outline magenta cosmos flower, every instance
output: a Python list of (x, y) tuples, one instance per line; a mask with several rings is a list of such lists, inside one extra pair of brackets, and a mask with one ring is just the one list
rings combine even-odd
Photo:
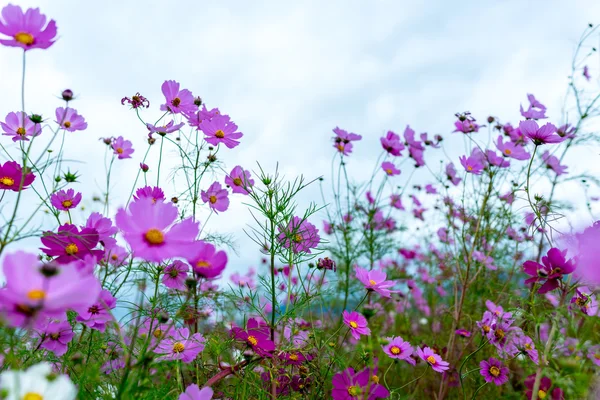
[(360, 339), (360, 335), (370, 335), (371, 332), (367, 325), (367, 321), (365, 317), (361, 314), (355, 311), (348, 313), (348, 311), (344, 310), (343, 315), (343, 322), (350, 328), (350, 332), (355, 339), (358, 340)]
[(417, 347), (417, 354), (422, 360), (426, 362), (431, 366), (434, 371), (441, 373), (449, 369), (449, 363), (445, 361), (429, 347), (425, 347), (422, 349), (419, 347)]
[(116, 246), (117, 240), (112, 237), (117, 233), (118, 229), (112, 225), (112, 220), (103, 216), (103, 215), (97, 212), (93, 212), (95, 213), (91, 213), (86, 222), (86, 228), (90, 228), (96, 230), (99, 236), (99, 241), (105, 249), (111, 249)]
[(467, 133), (478, 132), (479, 128), (479, 126), (475, 121), (474, 119), (463, 119), (465, 120), (458, 119), (454, 124), (454, 125), (456, 129), (452, 132), (458, 132)]
[(396, 282), (386, 280), (386, 273), (380, 270), (373, 270), (369, 271), (360, 267), (355, 266), (355, 271), (356, 277), (365, 287), (369, 291), (374, 291), (385, 297), (390, 298), (392, 293), (397, 292), (389, 290), (389, 288), (394, 286)]
[(389, 176), (393, 176), (398, 175), (402, 172), (400, 170), (396, 168), (394, 164), (390, 162), (383, 162), (381, 166), (382, 170)]
[(117, 300), (108, 290), (102, 290), (98, 298), (87, 310), (80, 312), (76, 319), (77, 322), (81, 322), (89, 328), (104, 332), (106, 328), (107, 323), (113, 320), (110, 310), (115, 308)]
[[(538, 399), (544, 399), (548, 396), (548, 392), (549, 392), (552, 385), (551, 379), (545, 376), (542, 376), (539, 387), (538, 394)], [(527, 398), (530, 399), (532, 398), (533, 388), (535, 383), (536, 373), (528, 376), (525, 381), (525, 387), (527, 388), (526, 395)], [(553, 395), (551, 398), (554, 399)]]
[(543, 282), (537, 293), (543, 294), (557, 288), (559, 284), (558, 281), (562, 279), (563, 275), (572, 273), (575, 269), (575, 262), (573, 259), (567, 260), (566, 258), (567, 250), (561, 251), (556, 248), (552, 248), (548, 251), (546, 256), (542, 257), (542, 264), (532, 261), (526, 261), (523, 265), (524, 272), (532, 277), (525, 281), (525, 284)]
[(178, 400), (211, 400), (213, 395), (213, 390), (209, 387), (205, 387), (200, 389), (197, 385), (193, 384), (187, 387), (186, 391), (179, 396)]
[(589, 68), (586, 64), (583, 68), (583, 70), (582, 74), (588, 82), (589, 80), (590, 82), (591, 76), (589, 72)]
[(75, 109), (69, 108), (58, 107), (55, 112), (56, 118), (55, 122), (59, 124), (61, 128), (70, 132), (81, 131), (87, 129), (87, 124), (82, 116), (79, 115)]
[(399, 135), (398, 135), (391, 131), (388, 131), (385, 137), (380, 138), (381, 144), (384, 150), (390, 154), (396, 156), (401, 156), (401, 152), (405, 147), (401, 141)]
[(185, 282), (188, 277), (189, 266), (181, 261), (177, 260), (167, 266), (163, 271), (163, 276), (162, 281), (165, 286), (169, 288), (180, 290), (186, 290)]
[(156, 360), (180, 360), (185, 363), (191, 363), (205, 347), (205, 339), (199, 332), (191, 335), (188, 328), (181, 328), (174, 331), (170, 331), (168, 337), (162, 340), (154, 351), (156, 354), (163, 354)]
[(66, 319), (66, 310), (71, 309), (77, 312), (82, 312), (95, 301), (101, 290), (100, 284), (93, 274), (81, 274), (73, 264), (62, 265), (42, 264), (36, 254), (19, 252), (6, 255), (3, 264), (3, 271), (6, 282), (5, 286), (0, 290), (0, 309), (6, 316), (12, 326), (24, 327), (28, 324), (48, 318)]
[(16, 142), (20, 140), (29, 141), (29, 137), (38, 136), (41, 132), (41, 125), (33, 123), (27, 114), (20, 112), (11, 112), (6, 117), (5, 122), (0, 122), (0, 125), (4, 131), (3, 135), (8, 136), (12, 136), (12, 140)]
[(207, 191), (201, 190), (201, 198), (204, 202), (208, 204), (211, 209), (216, 212), (223, 212), (227, 210), (229, 205), (228, 191), (222, 188), (221, 184), (218, 182), (214, 182), (208, 189)]
[(233, 338), (239, 340), (246, 342), (257, 354), (266, 357), (272, 357), (270, 353), (275, 350), (275, 345), (269, 338), (269, 331), (266, 324), (260, 324), (255, 318), (250, 318), (247, 323), (246, 330), (237, 327), (233, 327), (230, 333)]
[(597, 315), (598, 311), (598, 304), (595, 296), (593, 292), (587, 286), (581, 286), (576, 289), (576, 291), (570, 302), (571, 304), (575, 304), (585, 314), (591, 316)]
[(160, 187), (154, 187), (146, 186), (136, 190), (135, 194), (133, 197), (136, 201), (140, 199), (145, 198), (151, 199), (154, 204), (159, 201), (161, 202), (165, 200), (165, 195), (163, 191)]
[(185, 125), (184, 123), (175, 124), (173, 119), (165, 125), (161, 126), (156, 126), (149, 123), (146, 124), (147, 128), (149, 132), (148, 136), (151, 138), (154, 133), (155, 133), (161, 136), (164, 136), (169, 133), (175, 132)]
[(183, 257), (188, 254), (195, 239), (199, 232), (199, 224), (188, 218), (178, 223), (174, 224), (178, 216), (178, 208), (170, 203), (160, 202), (154, 203), (152, 199), (146, 198), (142, 198), (130, 204), (128, 210), (120, 208), (115, 217), (117, 227), (122, 231), (133, 252), (134, 256), (142, 258), (148, 261), (157, 262), (176, 257)]
[(283, 247), (287, 249), (291, 248), (294, 253), (304, 252), (311, 253), (311, 249), (316, 248), (320, 242), (320, 237), (318, 234), (318, 229), (311, 223), (296, 216), (294, 216), (290, 221), (286, 228), (279, 227), (280, 234), (278, 236), (278, 240), (282, 243)]
[(547, 108), (535, 98), (533, 94), (527, 94), (528, 100), (530, 104), (528, 110), (525, 111), (521, 104), (520, 111), (522, 116), (529, 119), (546, 119), (545, 113)]
[(486, 382), (493, 382), (495, 385), (500, 386), (508, 381), (508, 375), (509, 369), (498, 360), (494, 358), (490, 358), (489, 360), (482, 360), (479, 365), (480, 365), (480, 373), (484, 378)]
[(372, 400), (380, 398), (387, 398), (390, 394), (386, 388), (378, 383), (379, 379), (375, 374), (374, 375), (369, 367), (359, 372), (355, 372), (353, 368), (347, 368), (347, 369), (335, 375), (332, 379), (332, 391), (331, 395), (333, 400)]
[(225, 176), (225, 183), (232, 188), (233, 193), (237, 193), (246, 195), (249, 194), (249, 191), (254, 184), (254, 181), (251, 177), (250, 172), (245, 170), (241, 166), (237, 166), (232, 169), (229, 175)]
[(399, 337), (387, 338), (388, 344), (382, 346), (384, 353), (388, 355), (390, 358), (403, 360), (412, 365), (416, 364), (415, 358), (411, 357), (413, 353), (413, 349), (412, 345), (408, 342), (404, 341), (403, 338), (398, 336)]
[(98, 233), (95, 229), (87, 228), (78, 229), (75, 225), (70, 224), (66, 224), (59, 227), (57, 233), (51, 232), (44, 232), (40, 242), (47, 247), (41, 249), (47, 256), (56, 257), (54, 261), (60, 264), (64, 264), (77, 261), (82, 260), (88, 255), (101, 259), (104, 253), (103, 251), (95, 248), (99, 242), (99, 237)]
[(112, 149), (114, 150), (114, 154), (118, 156), (119, 159), (131, 158), (131, 154), (135, 151), (132, 146), (132, 141), (126, 140), (121, 136), (117, 137), (119, 138), (114, 139), (111, 145)]
[(186, 89), (180, 89), (180, 84), (173, 80), (166, 80), (161, 87), (162, 92), (167, 102), (159, 107), (161, 111), (168, 111), (175, 114), (185, 112), (194, 112), (197, 107), (194, 103), (194, 98), (192, 93)]
[(497, 141), (496, 146), (501, 152), (505, 157), (510, 157), (519, 160), (527, 160), (532, 156), (527, 152), (523, 146), (514, 143), (509, 141), (504, 144), (502, 135), (499, 135)]
[(42, 339), (40, 347), (52, 352), (59, 357), (65, 354), (68, 349), (68, 343), (73, 339), (74, 335), (73, 329), (68, 321), (61, 321), (48, 319), (44, 322), (38, 324), (38, 333)]
[(556, 174), (558, 176), (562, 175), (567, 173), (568, 166), (564, 166), (560, 164), (560, 160), (556, 156), (550, 155), (549, 151), (545, 151), (542, 155), (542, 159), (546, 165), (547, 169), (552, 169)]
[(53, 206), (59, 210), (68, 211), (76, 207), (80, 202), (82, 198), (82, 194), (78, 192), (77, 193), (72, 189), (68, 189), (67, 191), (61, 190), (51, 195), (50, 199)]
[(39, 8), (29, 9), (23, 14), (21, 7), (9, 4), (2, 9), (0, 21), (0, 34), (5, 35), (10, 37), (10, 39), (1, 39), (0, 43), (6, 46), (13, 47), (20, 47), (26, 51), (34, 48), (45, 49), (49, 48), (53, 43), (57, 33), (57, 29), (55, 21), (51, 19), (46, 26), (46, 16), (40, 13)]
[(352, 142), (361, 140), (362, 136), (354, 133), (350, 133), (337, 127), (332, 130), (336, 135), (334, 138), (334, 146), (338, 151), (344, 155), (348, 156), (352, 151)]
[(469, 157), (467, 157), (464, 155), (459, 158), (461, 164), (465, 169), (466, 172), (471, 173), (479, 176), (485, 167), (485, 157), (479, 149), (474, 149)]
[(212, 279), (220, 275), (225, 268), (227, 263), (227, 256), (225, 251), (216, 251), (215, 245), (202, 241), (196, 241), (193, 246), (187, 258), (194, 272), (198, 275), (205, 278)]
[(519, 128), (522, 133), (533, 141), (535, 145), (539, 145), (551, 143), (559, 143), (567, 139), (557, 134), (557, 127), (550, 123), (547, 123), (541, 127), (540, 127), (536, 121), (532, 120), (526, 120), (519, 123)]
[(23, 168), (15, 161), (9, 161), (3, 164), (0, 164), (0, 190), (11, 190), (15, 192), (25, 189), (34, 181), (35, 177), (33, 173), (27, 171), (23, 180)]
[(214, 116), (211, 120), (204, 120), (198, 125), (205, 135), (205, 141), (212, 145), (216, 146), (222, 143), (228, 148), (232, 149), (241, 143), (237, 140), (243, 136), (242, 132), (237, 132), (238, 126), (230, 120), (229, 116), (219, 114)]

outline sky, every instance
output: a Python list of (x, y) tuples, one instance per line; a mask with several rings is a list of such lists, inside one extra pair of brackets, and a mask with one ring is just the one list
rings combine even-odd
[[(129, 108), (121, 105), (120, 98), (140, 92), (150, 100), (151, 108), (142, 112), (149, 121), (161, 115), (158, 107), (164, 100), (159, 88), (164, 80), (175, 79), (211, 106), (229, 114), (244, 134), (241, 146), (220, 153), (228, 168), (238, 165), (255, 170), (257, 160), (270, 172), (278, 162), (282, 172), (289, 178), (302, 174), (307, 178), (328, 177), (332, 154), (331, 129), (337, 126), (363, 135), (363, 140), (355, 149), (348, 169), (357, 180), (366, 178), (379, 152), (379, 137), (390, 129), (400, 133), (408, 123), (418, 131), (450, 137), (456, 112), (469, 110), (481, 123), (491, 114), (518, 123), (520, 103), (526, 104), (526, 93), (532, 93), (548, 107), (552, 123), (560, 124), (562, 99), (567, 87), (572, 55), (581, 33), (593, 16), (600, 16), (600, 2), (588, 0), (523, 1), (517, 0), (459, 1), (433, 0), (426, 1), (237, 1), (205, 2), (115, 1), (99, 2), (42, 0), (12, 2), (25, 7), (40, 7), (42, 12), (57, 21), (59, 39), (48, 51), (34, 50), (27, 53), (26, 110), (50, 117), (61, 102), (57, 97), (63, 89), (71, 88), (78, 97), (72, 104), (86, 119), (89, 129), (66, 136), (65, 151), (76, 161), (68, 165), (81, 174), (81, 182), (72, 187), (84, 192), (85, 213), (99, 208), (90, 199), (104, 190), (104, 147), (98, 138), (121, 135), (133, 142), (136, 149), (132, 160), (118, 161), (112, 205), (124, 204), (146, 147), (146, 131)], [(235, 235), (238, 255), (230, 254), (232, 270), (259, 263), (260, 256), (242, 230), (252, 220), (240, 196), (233, 196), (230, 210), (210, 219), (207, 229)], [(0, 54), (0, 117), (20, 109), (21, 51), (2, 46)], [(585, 148), (576, 157), (584, 162), (572, 168), (589, 168), (598, 175), (597, 151)], [(316, 185), (301, 196), (301, 207), (320, 199)], [(164, 169), (177, 168), (176, 158), (169, 152)], [(148, 163), (153, 170), (158, 149), (156, 145)], [(600, 76), (597, 59), (591, 67), (592, 75)], [(32, 241), (9, 248), (38, 247)], [(458, 147), (451, 155), (458, 165)], [(320, 229), (320, 218), (313, 221)]]

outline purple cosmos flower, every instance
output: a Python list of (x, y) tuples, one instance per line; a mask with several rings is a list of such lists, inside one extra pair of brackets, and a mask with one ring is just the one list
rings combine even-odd
[(401, 152), (405, 147), (401, 141), (399, 135), (398, 135), (391, 131), (388, 131), (385, 137), (380, 138), (381, 144), (384, 150), (390, 154), (396, 156), (401, 156)]
[(491, 270), (495, 270), (498, 268), (493, 264), (494, 260), (491, 256), (486, 256), (483, 252), (477, 251), (473, 251), (473, 259), (477, 261), (486, 267), (487, 269)]
[(526, 261), (523, 265), (524, 272), (532, 277), (525, 281), (525, 284), (543, 282), (537, 293), (543, 294), (557, 288), (563, 275), (572, 273), (575, 269), (575, 262), (573, 259), (567, 260), (566, 258), (567, 250), (561, 251), (556, 248), (551, 248), (542, 259), (543, 265), (533, 261)]
[(350, 332), (355, 339), (358, 340), (360, 339), (360, 335), (370, 335), (371, 332), (367, 325), (367, 321), (365, 317), (361, 314), (355, 311), (349, 313), (345, 309), (343, 312), (343, 322), (350, 328)]
[(587, 286), (581, 286), (577, 288), (575, 293), (570, 302), (572, 304), (578, 306), (583, 313), (590, 316), (595, 316), (598, 312), (598, 304), (596, 298), (594, 294)]
[(185, 112), (191, 112), (195, 111), (197, 107), (194, 103), (194, 99), (193, 95), (189, 90), (185, 89), (180, 90), (180, 84), (173, 80), (166, 80), (161, 87), (162, 92), (167, 102), (159, 107), (161, 111), (168, 111), (174, 114)]
[(334, 146), (338, 151), (344, 155), (348, 156), (352, 151), (353, 146), (352, 143), (354, 141), (360, 141), (362, 138), (362, 136), (354, 133), (349, 133), (345, 130), (337, 127), (332, 130), (336, 135), (334, 138)]
[(589, 73), (589, 69), (587, 65), (586, 64), (583, 68), (583, 72), (582, 74), (588, 82), (589, 80), (590, 82), (591, 77)]
[(113, 267), (117, 268), (125, 264), (130, 255), (128, 251), (122, 247), (117, 245), (115, 245), (105, 250), (105, 256), (104, 260), (108, 261)]
[(469, 157), (463, 155), (459, 159), (466, 172), (475, 174), (479, 176), (485, 167), (485, 157), (481, 151), (477, 148), (474, 148)]
[(0, 34), (8, 36), (12, 39), (1, 39), (0, 43), (6, 46), (13, 47), (20, 47), (25, 51), (36, 48), (43, 49), (49, 48), (54, 42), (57, 33), (57, 29), (55, 21), (51, 19), (46, 26), (46, 16), (40, 13), (39, 8), (29, 9), (23, 14), (21, 7), (9, 4), (2, 9), (0, 21)]
[(449, 163), (446, 167), (446, 175), (453, 185), (457, 186), (462, 180), (462, 178), (456, 176), (457, 172), (455, 167), (453, 163)]
[(201, 190), (201, 198), (205, 203), (209, 203), (209, 206), (213, 211), (218, 212), (218, 211), (223, 212), (227, 210), (229, 205), (228, 191), (222, 188), (221, 184), (218, 182), (214, 182), (208, 189), (207, 191)]
[(398, 336), (391, 338), (390, 337), (386, 338), (388, 344), (382, 346), (384, 353), (388, 355), (390, 358), (403, 360), (412, 365), (416, 364), (415, 358), (411, 357), (413, 353), (413, 349), (412, 345), (408, 342), (404, 341), (402, 337)]
[(81, 131), (87, 129), (87, 124), (82, 116), (78, 115), (76, 110), (72, 108), (68, 108), (58, 107), (55, 112), (56, 118), (56, 123), (59, 124), (61, 128), (70, 132)]
[(149, 108), (150, 104), (149, 100), (143, 96), (138, 92), (136, 94), (131, 97), (132, 98), (126, 97), (122, 98), (121, 103), (123, 106), (126, 102), (131, 105), (131, 108), (136, 109), (141, 107), (142, 108)]
[(486, 156), (487, 160), (491, 166), (492, 165), (497, 166), (501, 168), (506, 168), (510, 167), (510, 161), (505, 159), (501, 156), (497, 155), (495, 151), (491, 150), (487, 150), (486, 152)]
[(247, 287), (251, 289), (255, 288), (255, 283), (253, 277), (254, 273), (252, 269), (251, 269), (246, 276), (238, 274), (240, 273), (235, 273), (230, 276), (230, 280), (236, 285), (240, 287)]
[(394, 281), (386, 281), (386, 273), (380, 270), (373, 270), (369, 271), (365, 269), (355, 266), (355, 270), (356, 278), (364, 285), (367, 290), (374, 291), (380, 294), (381, 296), (389, 298), (391, 297), (391, 293), (396, 293), (396, 291), (391, 291), (388, 289), (396, 284)]
[(27, 171), (23, 180), (23, 168), (15, 161), (9, 161), (3, 164), (0, 164), (0, 190), (10, 190), (16, 192), (25, 189), (34, 181), (35, 177), (33, 173)]
[(40, 348), (46, 349), (52, 352), (59, 357), (65, 354), (68, 349), (68, 343), (73, 339), (74, 335), (73, 329), (68, 321), (64, 321), (48, 319), (47, 320), (38, 324), (37, 331), (38, 334), (41, 338), (42, 342)]
[(347, 368), (347, 369), (335, 375), (332, 379), (332, 391), (331, 395), (333, 400), (352, 400), (365, 399), (372, 400), (389, 397), (390, 393), (386, 388), (378, 383), (378, 379), (371, 379), (374, 375), (371, 370), (367, 368), (359, 372), (355, 372), (353, 368)]
[(471, 337), (472, 333), (473, 332), (460, 328), (462, 329), (457, 329), (455, 332), (456, 335), (464, 337)]
[(191, 363), (204, 348), (205, 338), (199, 333), (195, 333), (191, 335), (188, 328), (181, 328), (170, 332), (169, 331), (167, 339), (166, 337), (159, 343), (154, 352), (158, 354), (163, 354), (156, 360), (180, 360), (184, 363)]
[(188, 121), (189, 125), (200, 129), (200, 124), (205, 120), (210, 120), (216, 115), (222, 114), (218, 108), (214, 108), (210, 110), (207, 110), (206, 105), (202, 104), (202, 109), (199, 109), (194, 112), (188, 112), (184, 113), (184, 115)]
[[(547, 376), (542, 376), (539, 387), (538, 395), (538, 399), (543, 399), (547, 397), (550, 389), (552, 385), (552, 381)], [(525, 387), (527, 388), (526, 395), (527, 398), (530, 399), (532, 398), (532, 393), (535, 382), (536, 375), (535, 373), (528, 376), (525, 381)], [(554, 399), (554, 397), (551, 398)]]
[(163, 269), (163, 274), (162, 281), (165, 286), (169, 288), (180, 290), (186, 290), (185, 282), (188, 277), (189, 266), (181, 261), (176, 260), (170, 264)]
[(28, 253), (19, 251), (5, 256), (3, 264), (3, 272), (6, 282), (5, 286), (0, 289), (0, 308), (12, 327), (24, 327), (28, 324), (48, 318), (55, 318), (66, 321), (66, 309), (72, 309), (78, 312), (83, 312), (95, 301), (101, 290), (100, 284), (93, 274), (81, 274), (73, 264), (62, 265), (42, 264), (36, 254)]
[(320, 237), (318, 233), (318, 229), (311, 223), (295, 215), (289, 222), (287, 227), (279, 227), (280, 234), (278, 235), (278, 239), (282, 244), (284, 248), (289, 249), (291, 246), (293, 253), (298, 253), (302, 252), (311, 253), (311, 249), (315, 248), (316, 249), (320, 242)]
[(393, 163), (389, 162), (383, 162), (381, 166), (383, 170), (388, 176), (393, 176), (398, 175), (402, 172), (401, 171), (395, 167)]
[(400, 210), (404, 210), (405, 209), (401, 201), (401, 196), (398, 194), (391, 194), (390, 197), (390, 205), (395, 208)]
[(132, 142), (128, 140), (124, 140), (124, 139), (121, 135), (112, 142), (111, 146), (118, 158), (119, 159), (131, 158), (131, 154), (135, 151), (132, 146)]
[(473, 120), (468, 119), (462, 120), (458, 119), (454, 124), (454, 125), (456, 129), (452, 132), (460, 132), (465, 133), (478, 132), (479, 128), (479, 125)]
[(5, 122), (0, 122), (0, 125), (4, 131), (3, 135), (12, 136), (12, 140), (16, 142), (20, 140), (29, 141), (29, 137), (38, 136), (41, 132), (41, 125), (32, 122), (28, 115), (22, 112), (11, 112), (6, 117)]
[(187, 257), (187, 259), (195, 273), (200, 276), (208, 279), (212, 279), (218, 277), (222, 273), (226, 266), (227, 262), (227, 255), (225, 251), (218, 251), (217, 253), (215, 246), (209, 243), (201, 241), (196, 241)]
[(59, 210), (68, 211), (76, 207), (80, 202), (82, 198), (82, 193), (77, 193), (72, 189), (68, 189), (67, 191), (61, 190), (51, 195), (50, 199), (53, 206)]
[(54, 261), (60, 264), (64, 264), (84, 259), (86, 255), (90, 255), (100, 259), (102, 258), (104, 251), (95, 249), (99, 241), (99, 235), (95, 229), (83, 228), (80, 230), (74, 225), (70, 224), (66, 224), (59, 227), (57, 233), (51, 232), (44, 232), (40, 242), (47, 247), (41, 249), (47, 256), (56, 257)]
[(118, 210), (115, 218), (117, 227), (122, 231), (125, 239), (130, 245), (134, 255), (149, 261), (158, 262), (175, 257), (181, 257), (188, 254), (199, 231), (199, 222), (194, 222), (192, 218), (188, 218), (178, 223), (174, 224), (178, 216), (178, 208), (170, 203), (160, 202), (154, 203), (152, 199), (146, 198), (141, 198), (130, 204), (128, 211), (122, 208)]
[(238, 126), (230, 120), (229, 116), (219, 114), (214, 116), (212, 119), (202, 121), (199, 126), (202, 131), (205, 135), (204, 139), (211, 145), (216, 146), (222, 143), (228, 148), (231, 149), (240, 144), (239, 139), (244, 135), (240, 132), (237, 132)]
[(269, 330), (267, 325), (259, 323), (256, 319), (250, 318), (247, 323), (246, 330), (237, 327), (233, 327), (230, 332), (231, 336), (235, 339), (243, 341), (249, 346), (259, 355), (263, 357), (271, 357), (271, 353), (275, 350), (275, 345), (269, 338)]
[(200, 389), (197, 385), (193, 384), (187, 387), (186, 391), (179, 396), (178, 400), (211, 400), (213, 395), (213, 390), (209, 387), (205, 387)]
[(110, 310), (115, 308), (117, 300), (108, 290), (102, 290), (98, 298), (87, 310), (80, 312), (75, 321), (82, 323), (91, 329), (97, 330), (101, 332), (105, 331), (107, 323), (113, 320)]
[(519, 160), (527, 160), (532, 156), (527, 152), (523, 146), (518, 145), (511, 142), (503, 143), (503, 138), (500, 134), (498, 137), (496, 145), (497, 147), (505, 157), (510, 157)]
[(175, 125), (174, 120), (172, 120), (165, 125), (160, 126), (156, 126), (149, 123), (146, 124), (147, 128), (149, 131), (148, 137), (152, 138), (150, 137), (155, 133), (161, 136), (165, 136), (165, 135), (179, 130), (185, 125), (183, 122)]
[(425, 187), (425, 190), (427, 194), (436, 194), (438, 193), (436, 188), (431, 184), (427, 184)]
[(560, 161), (556, 156), (550, 155), (549, 151), (545, 151), (542, 155), (542, 158), (545, 163), (547, 168), (552, 170), (559, 176), (567, 173), (568, 166), (566, 166), (560, 165)]
[(163, 190), (159, 187), (154, 187), (146, 186), (136, 190), (135, 194), (133, 197), (136, 202), (140, 199), (147, 198), (152, 199), (152, 202), (155, 203), (159, 201), (162, 202), (166, 199)]
[(589, 347), (587, 352), (587, 356), (595, 365), (600, 367), (600, 345), (595, 345), (590, 347)]
[(503, 363), (493, 357), (488, 360), (482, 360), (479, 365), (480, 365), (480, 373), (484, 378), (486, 382), (493, 382), (495, 385), (500, 386), (508, 381), (508, 374), (509, 370)]
[(532, 120), (526, 120), (519, 123), (519, 128), (522, 133), (533, 141), (535, 145), (539, 145), (551, 143), (560, 143), (566, 139), (557, 134), (557, 127), (550, 123), (546, 123), (544, 126), (540, 127), (536, 121)]
[(246, 195), (249, 194), (249, 189), (254, 185), (254, 181), (251, 177), (250, 172), (245, 170), (241, 166), (237, 166), (232, 169), (231, 173), (225, 177), (225, 183), (232, 188), (232, 192)]
[(533, 94), (527, 94), (528, 99), (530, 103), (528, 110), (526, 112), (523, 108), (521, 104), (520, 111), (522, 116), (529, 119), (543, 119), (547, 118), (545, 115), (546, 107), (537, 100), (535, 98)]
[(116, 240), (112, 237), (117, 233), (118, 229), (112, 225), (112, 220), (103, 216), (103, 215), (97, 212), (93, 212), (95, 213), (91, 213), (86, 222), (86, 228), (90, 228), (96, 230), (99, 236), (99, 241), (105, 248), (113, 248), (116, 244)]
[(533, 340), (528, 336), (524, 335), (518, 335), (516, 344), (520, 351), (527, 355), (536, 365), (539, 363), (539, 357), (538, 352), (535, 347)]
[(419, 347), (417, 347), (417, 354), (422, 360), (426, 362), (431, 366), (434, 371), (441, 373), (449, 369), (449, 363), (445, 361), (429, 347), (425, 347), (422, 349)]

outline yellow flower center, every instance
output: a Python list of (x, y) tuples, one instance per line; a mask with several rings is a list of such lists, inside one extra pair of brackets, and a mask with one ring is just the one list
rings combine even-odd
[(220, 129), (215, 132), (215, 137), (219, 138), (221, 139), (225, 137), (225, 133), (221, 130)]
[(497, 329), (496, 331), (495, 329), (494, 335), (497, 340), (500, 340), (504, 338), (505, 334), (505, 332), (501, 329)]
[[(15, 40), (20, 43), (28, 46), (33, 44), (34, 42), (34, 37), (29, 33), (24, 32), (20, 32), (15, 35), (14, 36)], [(36, 398), (32, 398), (30, 399), (26, 399), (29, 400), (33, 400)], [(41, 399), (41, 396), (37, 395), (40, 399)]]
[(372, 381), (376, 384), (380, 383), (379, 382), (379, 379), (377, 375), (373, 375), (371, 378)]
[(242, 184), (242, 182), (241, 178), (237, 177), (239, 178), (234, 178), (233, 181), (234, 185), (239, 186), (243, 185)]
[(506, 155), (509, 155), (513, 152), (509, 149), (505, 149), (504, 152)]
[(119, 147), (116, 149), (116, 151), (118, 154), (122, 154), (124, 152), (123, 148)]
[(473, 169), (473, 167), (469, 165), (467, 168), (468, 171), (472, 171)]
[(297, 233), (294, 237), (294, 242), (298, 243), (302, 242), (303, 238), (302, 235), (298, 234)]
[(179, 271), (175, 269), (172, 269), (169, 273), (169, 274), (172, 278), (176, 278), (179, 274)]
[(156, 338), (160, 338), (162, 335), (162, 330), (159, 328), (154, 330), (153, 335)]
[(54, 340), (58, 340), (60, 338), (60, 334), (58, 333), (54, 333), (49, 336)]
[(184, 344), (180, 342), (176, 342), (173, 346), (173, 347), (172, 351), (175, 353), (180, 353), (184, 351), (185, 350), (185, 346)]
[(73, 206), (73, 202), (70, 200), (63, 200), (65, 201), (61, 201), (63, 202), (61, 203), (64, 208), (69, 208)]
[(42, 300), (46, 297), (46, 293), (43, 290), (39, 289), (32, 289), (34, 290), (30, 290), (27, 294), (28, 299), (33, 300)]
[(196, 263), (196, 267), (201, 268), (210, 268), (212, 264), (206, 261), (199, 261)]
[(343, 151), (344, 150), (344, 146), (342, 144), (338, 144), (336, 147), (339, 151)]
[(70, 243), (65, 247), (65, 251), (67, 255), (72, 255), (77, 254), (79, 250), (76, 244), (72, 243)]
[(16, 131), (17, 134), (21, 136), (25, 136), (26, 132), (26, 131), (23, 127), (19, 127)]
[(70, 121), (65, 121), (63, 124), (66, 128), (70, 128), (71, 127), (71, 123)]
[(353, 328), (357, 328), (358, 326), (358, 324), (356, 322), (352, 321), (348, 324)]
[(396, 346), (393, 346), (390, 348), (390, 352), (395, 355), (397, 355), (401, 353), (401, 349), (400, 348)]
[(297, 354), (290, 354), (289, 359), (293, 361), (297, 361), (299, 358)]
[(485, 324), (482, 328), (484, 332), (488, 333), (491, 329), (490, 326), (486, 325)]
[(180, 105), (181, 101), (181, 99), (177, 97), (172, 100), (172, 105), (176, 107)]
[(360, 388), (357, 386), (349, 386), (347, 390), (349, 395), (352, 396), (358, 396), (360, 393)]
[(370, 285), (374, 286), (375, 284), (376, 286), (376, 282), (375, 281), (371, 279), (372, 280), (369, 280)]
[(113, 254), (112, 253), (111, 258), (113, 261), (117, 261), (118, 259), (118, 258), (117, 254)]
[(256, 346), (258, 344), (258, 340), (253, 336), (249, 335), (251, 336), (248, 336), (247, 340), (252, 346)]
[(384, 171), (389, 175), (392, 175), (393, 172), (392, 169), (389, 168)]
[(576, 304), (581, 307), (585, 306), (587, 302), (587, 298), (580, 298), (580, 297), (576, 299)]
[(436, 360), (434, 356), (433, 355), (429, 355), (431, 356), (428, 356), (426, 360), (429, 364), (434, 365), (436, 364)]
[(209, 198), (209, 202), (212, 204), (215, 204), (217, 201), (217, 197), (213, 195), (212, 194)]
[(22, 400), (43, 400), (43, 396), (37, 393), (32, 392), (28, 392), (23, 396)]
[(494, 366), (493, 366), (489, 368), (489, 372), (492, 376), (496, 377), (500, 375), (500, 369), (498, 367)]
[(0, 183), (6, 186), (13, 186), (14, 184), (14, 179), (13, 179), (9, 177), (3, 177), (1, 178), (0, 179)]
[(158, 229), (154, 228), (151, 228), (146, 232), (145, 237), (146, 240), (149, 244), (154, 245), (159, 245), (163, 243), (164, 241), (164, 236), (162, 232)]
[(543, 399), (546, 398), (547, 394), (546, 392), (540, 389), (538, 392), (538, 397), (539, 399)]

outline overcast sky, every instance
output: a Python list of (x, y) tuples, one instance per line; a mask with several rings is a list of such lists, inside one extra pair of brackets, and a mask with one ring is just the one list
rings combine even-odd
[[(238, 164), (253, 169), (257, 160), (271, 171), (278, 160), (287, 177), (303, 174), (310, 179), (329, 174), (332, 151), (330, 136), (335, 125), (363, 135), (365, 141), (357, 145), (350, 168), (359, 177), (380, 151), (377, 139), (389, 129), (401, 132), (408, 123), (418, 131), (450, 136), (455, 112), (470, 110), (482, 123), (490, 113), (517, 124), (519, 103), (526, 103), (526, 93), (532, 93), (548, 107), (552, 122), (560, 123), (560, 104), (565, 91), (573, 50), (584, 28), (593, 16), (600, 16), (600, 2), (581, 0), (530, 1), (514, 0), (454, 1), (226, 1), (216, 2), (194, 1), (38, 1), (17, 1), (24, 7), (39, 6), (41, 11), (58, 22), (59, 41), (47, 51), (34, 50), (27, 53), (26, 111), (53, 116), (55, 106), (62, 105), (56, 97), (64, 88), (70, 88), (79, 96), (72, 105), (88, 120), (88, 130), (67, 135), (66, 153), (84, 164), (70, 164), (83, 175), (75, 188), (83, 192), (87, 213), (95, 207), (90, 198), (101, 193), (104, 147), (97, 138), (121, 135), (133, 141), (136, 151), (132, 160), (118, 161), (119, 175), (112, 190), (122, 192), (122, 197), (115, 197), (112, 204), (122, 204), (131, 187), (137, 167), (145, 150), (146, 130), (120, 99), (138, 91), (151, 100), (152, 109), (143, 111), (150, 121), (160, 115), (158, 107), (164, 100), (159, 88), (165, 79), (175, 79), (209, 104), (230, 115), (244, 134), (240, 147), (219, 153), (230, 168)], [(4, 47), (0, 51), (0, 118), (20, 108), (21, 51)], [(245, 258), (231, 257), (234, 268), (258, 263), (259, 255), (248, 251), (250, 243), (240, 230), (252, 220), (237, 195), (230, 210), (210, 220), (208, 229), (234, 233)], [(316, 186), (303, 197), (318, 200)], [(597, 157), (597, 151), (583, 152), (583, 157)], [(600, 75), (596, 64), (592, 64), (592, 76)], [(313, 222), (321, 229), (320, 217)]]

